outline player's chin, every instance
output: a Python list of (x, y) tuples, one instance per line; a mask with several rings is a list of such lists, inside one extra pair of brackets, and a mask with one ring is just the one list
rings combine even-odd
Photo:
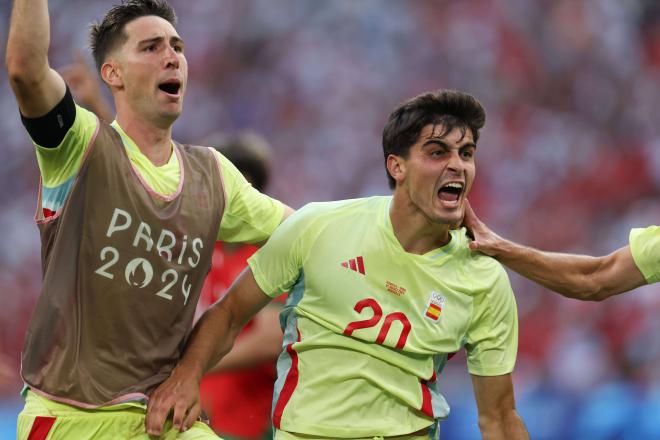
[(167, 123), (171, 124), (175, 122), (181, 114), (182, 110), (181, 106), (172, 106), (161, 110), (160, 114), (160, 118)]
[(458, 205), (449, 207), (443, 207), (437, 211), (436, 216), (438, 223), (451, 224), (452, 228), (456, 228), (462, 224), (463, 219), (464, 215), (465, 207), (464, 203), (459, 203)]

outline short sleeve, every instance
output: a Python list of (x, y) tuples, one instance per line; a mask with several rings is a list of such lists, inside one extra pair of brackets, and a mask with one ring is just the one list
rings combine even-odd
[(500, 265), (499, 272), (490, 291), (480, 295), (475, 301), (472, 320), (467, 335), (466, 347), (468, 362), (468, 369), (471, 374), (483, 376), (491, 376), (507, 374), (513, 371), (516, 359), (518, 342), (518, 324), (516, 304), (507, 274)]
[(262, 242), (269, 238), (277, 226), (281, 223), (284, 212), (284, 205), (280, 202), (257, 191), (244, 177), (232, 163), (218, 152), (213, 150), (219, 161), (225, 192), (225, 207), (217, 239), (227, 242), (254, 243)]
[(660, 281), (660, 226), (650, 226), (646, 228), (636, 228), (631, 230), (629, 237), (630, 248), (634, 261), (644, 276), (648, 283), (654, 283)]
[(293, 214), (278, 227), (266, 244), (247, 261), (260, 288), (270, 297), (276, 297), (280, 294), (289, 290), (301, 275), (306, 253), (310, 243), (309, 230), (309, 215), (304, 208)]
[(76, 104), (76, 114), (74, 122), (59, 145), (54, 148), (44, 148), (35, 143), (36, 153), (43, 184), (45, 187), (54, 188), (63, 184), (76, 175), (81, 166), (82, 160), (96, 132), (99, 123), (97, 117), (91, 112), (81, 107)]

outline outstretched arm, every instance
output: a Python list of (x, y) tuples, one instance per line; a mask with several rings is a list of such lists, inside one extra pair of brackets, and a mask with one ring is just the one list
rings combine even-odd
[(471, 375), (479, 415), (478, 421), (483, 440), (529, 440), (529, 434), (515, 408), (515, 401), (511, 374), (496, 376), (483, 376)]
[(646, 280), (634, 261), (628, 245), (606, 256), (597, 257), (541, 251), (506, 240), (489, 229), (474, 213), (469, 204), (466, 208), (464, 224), (473, 235), (474, 241), (470, 243), (470, 248), (494, 257), (503, 264), (521, 275), (565, 296), (581, 300), (600, 301), (617, 294), (625, 292), (646, 284)]
[(15, 0), (11, 17), (5, 60), (10, 83), (16, 97), (21, 112), (25, 117), (33, 118), (45, 115), (59, 103), (64, 96), (66, 88), (64, 81), (56, 71), (50, 68), (48, 60), (48, 50), (50, 43), (50, 26), (47, 0)]
[(174, 410), (173, 425), (183, 431), (189, 428), (200, 415), (199, 384), (203, 375), (208, 369), (217, 364), (222, 357), (230, 351), (236, 337), (247, 321), (251, 318), (271, 300), (259, 287), (250, 269), (246, 268), (233, 284), (224, 298), (207, 310), (195, 327), (192, 334), (183, 357), (168, 379), (164, 382), (150, 395), (145, 425), (149, 435), (160, 435), (164, 423), (170, 411)]

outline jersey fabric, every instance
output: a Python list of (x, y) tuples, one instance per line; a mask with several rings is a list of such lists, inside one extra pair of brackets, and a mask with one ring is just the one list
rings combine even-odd
[(631, 230), (629, 237), (630, 249), (635, 262), (649, 284), (660, 281), (660, 226), (650, 226), (646, 228), (636, 228)]
[(406, 253), (394, 235), (389, 213), (392, 197), (373, 197), (346, 201), (309, 204), (294, 214), (277, 229), (269, 241), (248, 261), (258, 285), (270, 297), (289, 290), (287, 304), (281, 316), (284, 333), (284, 349), (278, 360), (278, 373), (273, 404), (273, 422), (276, 429), (301, 434), (342, 438), (407, 435), (428, 427), (449, 414), (449, 406), (439, 391), (437, 377), (452, 354), (466, 347), (470, 374), (487, 376), (507, 374), (513, 370), (517, 351), (517, 314), (515, 300), (505, 270), (495, 259), (469, 251), (465, 229), (451, 231), (451, 241), (443, 247), (421, 255)]
[[(218, 233), (218, 239), (229, 242), (241, 242), (256, 243), (266, 240), (282, 219), (284, 207), (281, 203), (261, 193), (252, 187), (232, 163), (213, 148), (212, 150), (219, 160), (225, 194), (225, 209)], [(42, 182), (40, 193), (42, 209), (37, 215), (37, 219), (48, 218), (60, 211), (71, 189), (90, 144), (98, 128), (99, 121), (95, 115), (82, 107), (76, 105), (76, 116), (74, 122), (59, 146), (55, 148), (46, 148), (35, 144)], [(171, 196), (176, 193), (182, 180), (180, 174), (180, 168), (177, 155), (172, 153), (168, 163), (160, 167), (154, 165), (139, 149), (115, 121), (112, 125), (121, 136), (129, 158), (145, 185), (155, 193), (165, 197)]]
[[(145, 428), (146, 405), (136, 403), (129, 403), (111, 406), (92, 412), (49, 400), (30, 392), (26, 395), (26, 403), (25, 407), (18, 417), (17, 426), (17, 440), (68, 440), (72, 439), (79, 440), (148, 440), (154, 438), (147, 435)], [(206, 424), (199, 422), (195, 422), (192, 427), (182, 434), (172, 427), (172, 421), (167, 420), (159, 440), (209, 440), (218, 438)]]

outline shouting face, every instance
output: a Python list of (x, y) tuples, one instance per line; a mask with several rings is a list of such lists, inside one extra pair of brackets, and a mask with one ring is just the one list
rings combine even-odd
[(183, 42), (172, 24), (158, 16), (142, 16), (126, 24), (124, 31), (127, 39), (108, 58), (102, 69), (102, 74), (113, 90), (118, 106), (118, 111), (123, 107), (129, 109), (133, 113), (153, 122), (157, 125), (171, 125), (181, 112), (188, 74), (187, 63), (183, 50)]
[(388, 161), (389, 172), (396, 181), (396, 192), (402, 191), (402, 195), (415, 210), (421, 212), (430, 222), (438, 224), (458, 224), (462, 219), (465, 207), (465, 201), (475, 177), (475, 167), (474, 156), (476, 148), (471, 131), (467, 129), (455, 128), (445, 134), (444, 126), (429, 124), (422, 129), (416, 142), (410, 149), (407, 158), (392, 155)]

